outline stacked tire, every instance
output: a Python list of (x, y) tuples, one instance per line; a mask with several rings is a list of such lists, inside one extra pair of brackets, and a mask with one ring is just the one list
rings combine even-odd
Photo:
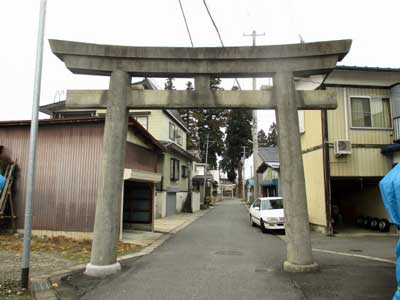
[(380, 219), (372, 217), (366, 216), (359, 216), (356, 220), (356, 224), (360, 227), (362, 227), (368, 229), (375, 230), (373, 231), (388, 232), (390, 229), (390, 222), (386, 219)]

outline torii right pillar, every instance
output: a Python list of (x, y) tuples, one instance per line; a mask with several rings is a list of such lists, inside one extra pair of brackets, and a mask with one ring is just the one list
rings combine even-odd
[(298, 100), (296, 96), (296, 91), (292, 72), (277, 72), (274, 77), (274, 96), (276, 103), (276, 113), (278, 129), (280, 164), (280, 178), (285, 210), (287, 243), (287, 260), (283, 263), (284, 270), (291, 272), (306, 272), (317, 271), (319, 268), (318, 264), (314, 262), (312, 253), (309, 224), (305, 183), (298, 118)]

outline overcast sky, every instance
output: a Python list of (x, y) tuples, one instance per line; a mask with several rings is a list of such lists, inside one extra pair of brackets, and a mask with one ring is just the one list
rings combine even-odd
[[(306, 42), (341, 39), (353, 39), (352, 50), (340, 64), (364, 66), (400, 67), (400, 46), (398, 17), (400, 9), (400, 0), (363, 0), (336, 0), (332, 1), (310, 0), (207, 0), (208, 5), (220, 30), (225, 46), (251, 45), (251, 38), (243, 37), (243, 33), (249, 33), (253, 30), (266, 33), (266, 37), (258, 38), (257, 44), (262, 45), (298, 43), (300, 34)], [(142, 46), (191, 46), (177, 0), (48, 0), (41, 100), (41, 104), (47, 104), (60, 99), (54, 96), (58, 90), (75, 89), (106, 89), (108, 85), (108, 77), (73, 75), (65, 67), (51, 52), (47, 40), (51, 38), (107, 44)], [(0, 53), (1, 71), (0, 75), (1, 89), (0, 120), (23, 119), (30, 119), (32, 98), (39, 5), (39, 0), (20, 0), (4, 1), (0, 1), (0, 30), (1, 36)], [(220, 46), (218, 38), (201, 0), (181, 0), (185, 11), (195, 46)], [(259, 112), (259, 128), (268, 129), (270, 123), (273, 119), (273, 112)], [(251, 89), (251, 81), (242, 80), (240, 85), (247, 89)], [(226, 80), (223, 86), (228, 89), (232, 88), (232, 80)], [(177, 86), (182, 89), (183, 82), (178, 81)], [(158, 80), (159, 87), (163, 87), (163, 80)]]

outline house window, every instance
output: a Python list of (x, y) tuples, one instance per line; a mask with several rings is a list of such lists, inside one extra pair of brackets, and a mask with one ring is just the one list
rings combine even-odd
[(183, 144), (183, 138), (182, 131), (178, 129), (176, 129), (176, 139), (178, 144), (181, 145)]
[(180, 163), (179, 160), (172, 158), (171, 157), (170, 164), (170, 179), (171, 181), (175, 181), (179, 180)]
[(365, 97), (350, 97), (351, 105), (351, 109), (352, 127), (369, 128), (391, 128), (390, 111), (390, 102), (388, 98), (372, 97), (373, 98)]
[(175, 141), (175, 124), (174, 124), (170, 122), (169, 127), (169, 139), (173, 141)]
[(189, 174), (188, 170), (189, 170), (187, 166), (182, 166), (182, 178), (188, 178)]
[(134, 116), (134, 119), (138, 121), (138, 124), (139, 122), (141, 126), (143, 126), (147, 131), (148, 129), (148, 117), (146, 116)]

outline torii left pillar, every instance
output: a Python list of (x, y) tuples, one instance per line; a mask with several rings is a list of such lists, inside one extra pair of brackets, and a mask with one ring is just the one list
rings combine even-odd
[(128, 119), (127, 96), (131, 78), (128, 73), (120, 70), (115, 70), (111, 73), (104, 134), (103, 141), (103, 153), (99, 186), (97, 196), (94, 229), (94, 237), (92, 246), (90, 263), (86, 267), (85, 273), (86, 275), (99, 277), (109, 275), (120, 271), (121, 267), (117, 260), (117, 248), (119, 236), (121, 201), (125, 155)]

